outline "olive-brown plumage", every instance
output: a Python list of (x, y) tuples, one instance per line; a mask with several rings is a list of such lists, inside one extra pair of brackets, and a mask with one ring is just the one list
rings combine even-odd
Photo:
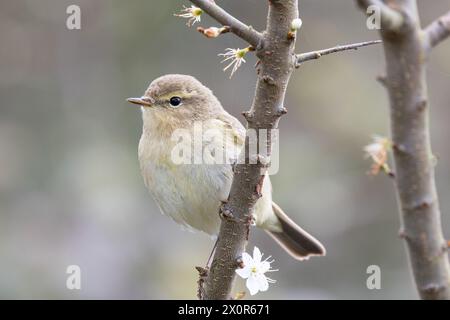
[[(211, 235), (217, 235), (221, 224), (218, 210), (220, 203), (228, 198), (233, 176), (231, 164), (236, 161), (244, 144), (245, 130), (240, 122), (223, 109), (222, 105), (209, 89), (191, 76), (174, 74), (160, 77), (152, 82), (142, 97), (128, 99), (129, 102), (142, 106), (143, 130), (139, 146), (139, 158), (142, 175), (146, 186), (163, 213), (169, 216), (186, 228), (199, 230)], [(266, 231), (289, 253), (295, 258), (301, 260), (313, 255), (325, 255), (325, 249), (317, 240), (293, 222), (272, 199), (271, 181), (267, 176), (263, 183), (262, 196), (256, 204), (254, 213), (256, 225)], [(204, 132), (211, 132), (210, 137), (202, 140), (202, 147), (199, 151), (192, 147), (193, 139), (176, 139), (181, 129), (195, 137), (195, 130), (200, 127)], [(204, 149), (223, 150), (223, 162), (206, 163)], [(175, 163), (174, 158), (174, 150), (181, 148), (194, 151), (189, 155), (190, 163)], [(197, 163), (194, 159), (203, 159), (203, 163)]]

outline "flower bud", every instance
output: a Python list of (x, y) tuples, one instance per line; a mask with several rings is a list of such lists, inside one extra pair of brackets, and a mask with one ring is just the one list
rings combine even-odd
[(290, 24), (291, 31), (295, 31), (301, 28), (302, 24), (302, 20), (300, 18), (296, 18), (291, 21), (291, 26)]

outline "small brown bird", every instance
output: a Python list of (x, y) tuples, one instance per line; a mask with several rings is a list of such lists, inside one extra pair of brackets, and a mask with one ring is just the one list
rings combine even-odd
[[(145, 184), (163, 213), (171, 217), (180, 224), (186, 227), (202, 231), (210, 235), (218, 235), (220, 223), (218, 209), (221, 201), (225, 201), (228, 197), (233, 177), (232, 165), (237, 159), (245, 139), (245, 129), (239, 121), (224, 110), (221, 104), (211, 91), (192, 76), (172, 74), (163, 76), (153, 81), (141, 98), (129, 98), (128, 102), (142, 106), (143, 130), (139, 145), (139, 161)], [(292, 221), (272, 199), (271, 181), (268, 176), (264, 180), (261, 197), (256, 204), (254, 212), (256, 226), (265, 230), (291, 255), (296, 259), (301, 260), (313, 255), (325, 255), (325, 249), (318, 241)], [(211, 161), (211, 154), (204, 150), (224, 151), (224, 162)], [(204, 134), (201, 148), (191, 148), (197, 137), (195, 131), (200, 127)], [(179, 150), (184, 152), (181, 164)]]

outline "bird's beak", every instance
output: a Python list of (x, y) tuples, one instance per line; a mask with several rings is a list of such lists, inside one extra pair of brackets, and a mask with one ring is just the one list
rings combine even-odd
[(154, 102), (155, 102), (154, 99), (151, 98), (146, 96), (143, 96), (139, 98), (128, 98), (127, 101), (131, 103), (143, 106), (153, 106)]

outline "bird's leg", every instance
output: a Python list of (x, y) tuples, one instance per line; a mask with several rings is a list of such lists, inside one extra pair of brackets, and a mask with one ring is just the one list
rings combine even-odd
[(217, 238), (215, 242), (213, 247), (206, 264), (206, 269), (208, 270), (210, 267), (210, 263), (212, 262), (212, 258), (216, 250), (219, 238), (217, 236)]

